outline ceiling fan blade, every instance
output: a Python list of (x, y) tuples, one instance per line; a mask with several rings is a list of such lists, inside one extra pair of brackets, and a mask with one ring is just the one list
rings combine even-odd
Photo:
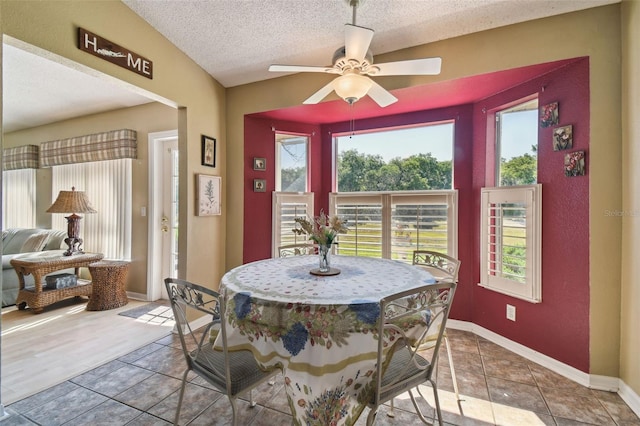
[(334, 90), (334, 80), (323, 87), (303, 102), (305, 104), (317, 104)]
[(287, 65), (274, 65), (269, 66), (269, 71), (274, 72), (330, 72), (334, 69), (330, 67), (309, 66)]
[(366, 74), (378, 76), (403, 75), (436, 75), (440, 73), (442, 60), (440, 57), (435, 57), (429, 58), (392, 62), (378, 64), (374, 64), (371, 71)]
[(367, 94), (381, 107), (385, 107), (389, 105), (398, 101), (398, 99), (385, 89), (374, 81), (372, 79), (372, 85)]
[(374, 32), (373, 30), (367, 28), (349, 24), (345, 24), (345, 53), (346, 59), (354, 59), (361, 62), (365, 57), (370, 45)]

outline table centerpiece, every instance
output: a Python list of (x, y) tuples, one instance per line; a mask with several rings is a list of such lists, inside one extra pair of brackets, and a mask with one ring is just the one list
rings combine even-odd
[(348, 221), (344, 221), (337, 216), (327, 216), (322, 209), (320, 215), (309, 219), (300, 217), (295, 218), (296, 226), (292, 231), (298, 235), (308, 234), (310, 240), (314, 241), (318, 246), (319, 264), (319, 268), (310, 270), (311, 274), (320, 275), (336, 275), (341, 272), (336, 268), (331, 268), (330, 261), (331, 246), (334, 242), (338, 234), (346, 234), (348, 230), (346, 225)]

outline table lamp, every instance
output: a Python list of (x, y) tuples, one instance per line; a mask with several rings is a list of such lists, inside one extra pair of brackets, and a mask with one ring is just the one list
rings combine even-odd
[(70, 256), (74, 254), (82, 254), (83, 252), (81, 248), (83, 241), (79, 236), (81, 215), (80, 217), (75, 213), (95, 213), (97, 212), (91, 205), (84, 191), (76, 191), (74, 186), (71, 191), (60, 191), (56, 200), (47, 211), (49, 213), (71, 213), (71, 215), (66, 217), (68, 224), (68, 236), (64, 241), (68, 246), (68, 250), (64, 252), (64, 256)]

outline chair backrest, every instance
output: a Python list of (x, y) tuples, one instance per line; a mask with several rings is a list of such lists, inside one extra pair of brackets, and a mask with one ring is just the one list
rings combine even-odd
[(317, 249), (316, 245), (309, 243), (300, 243), (296, 244), (292, 244), (280, 246), (278, 250), (279, 257), (288, 257), (301, 255), (305, 255), (316, 254)]
[(438, 252), (427, 250), (415, 250), (413, 253), (413, 265), (417, 265), (424, 268), (431, 273), (438, 282), (443, 281), (449, 281), (458, 282), (458, 274), (461, 262), (459, 260), (444, 254)]
[[(210, 337), (212, 327), (221, 322), (220, 297), (218, 293), (210, 289), (176, 278), (165, 278), (165, 284), (174, 316), (183, 352), (190, 368), (193, 368), (193, 362), (207, 345), (213, 344)], [(202, 313), (209, 315), (211, 319), (206, 326), (193, 329), (193, 323), (202, 325), (201, 321), (194, 322)], [(221, 379), (225, 379), (224, 371), (214, 371)]]
[[(416, 371), (425, 380), (430, 380), (437, 358), (457, 284), (453, 282), (446, 282), (426, 285), (394, 294), (385, 298), (380, 301), (381, 320), (379, 326), (378, 356), (376, 370), (376, 404), (383, 401), (378, 400), (389, 388), (398, 387), (398, 382), (386, 380), (384, 384), (382, 379), (387, 368), (393, 359), (393, 377), (405, 377), (407, 372)], [(417, 353), (424, 349), (423, 343), (428, 343), (428, 347), (432, 349), (427, 359)], [(394, 354), (399, 357), (394, 361)]]

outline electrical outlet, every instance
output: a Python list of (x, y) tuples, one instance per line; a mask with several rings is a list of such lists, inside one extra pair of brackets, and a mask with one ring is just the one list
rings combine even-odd
[(512, 305), (507, 304), (506, 307), (506, 318), (512, 321), (516, 321), (516, 307)]

